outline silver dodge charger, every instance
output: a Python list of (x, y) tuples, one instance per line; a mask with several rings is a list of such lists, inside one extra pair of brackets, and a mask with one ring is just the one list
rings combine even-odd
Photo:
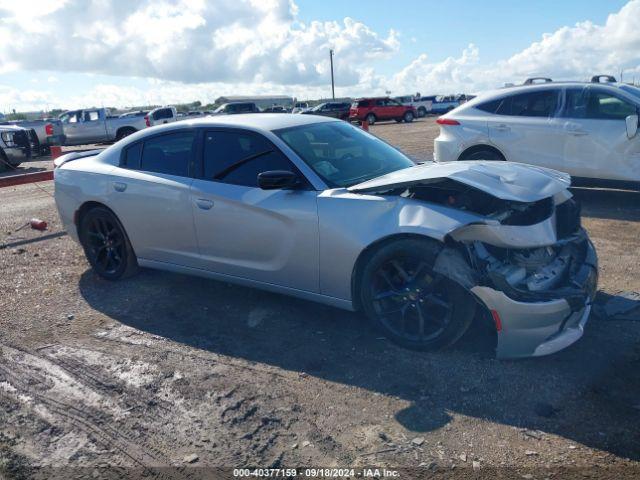
[(556, 171), (507, 162), (471, 161), (416, 165), (401, 152), (371, 134), (340, 120), (308, 115), (257, 114), (205, 118), (150, 128), (132, 135), (101, 152), (70, 153), (56, 160), (54, 198), (67, 233), (80, 243), (95, 273), (113, 281), (132, 275), (141, 267), (157, 268), (252, 286), (364, 313), (390, 339), (412, 350), (436, 350), (456, 342), (474, 321), (486, 320), (496, 329), (498, 357), (540, 356), (556, 352), (581, 338), (597, 285), (597, 256), (581, 224), (579, 208), (568, 189), (571, 178)]

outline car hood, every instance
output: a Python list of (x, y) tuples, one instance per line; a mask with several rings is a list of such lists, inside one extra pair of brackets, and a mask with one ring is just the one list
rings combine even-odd
[(393, 172), (347, 188), (350, 192), (374, 193), (421, 184), (435, 183), (444, 179), (450, 179), (485, 192), (504, 200), (526, 202), (534, 202), (552, 196), (569, 187), (571, 182), (568, 174), (545, 168), (511, 162), (495, 161), (458, 161), (442, 163), (426, 163)]
[(4, 125), (0, 125), (0, 131), (22, 131), (27, 130), (26, 128), (15, 125), (3, 124)]

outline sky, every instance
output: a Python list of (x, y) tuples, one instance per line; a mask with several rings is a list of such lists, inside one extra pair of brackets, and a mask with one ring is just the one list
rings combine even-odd
[(107, 106), (156, 105), (196, 101), (209, 104), (222, 95), (286, 94), (300, 99), (329, 97), (331, 93), (328, 50), (334, 49), (336, 96), (424, 94), (476, 93), (540, 75), (557, 79), (586, 79), (595, 74), (612, 74), (640, 82), (640, 1), (533, 0), (525, 3), (511, 0), (394, 0), (137, 0), (0, 0), (0, 112)]

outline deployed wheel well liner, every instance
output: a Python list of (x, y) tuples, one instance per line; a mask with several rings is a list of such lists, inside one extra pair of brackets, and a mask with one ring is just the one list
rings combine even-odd
[(476, 152), (482, 151), (483, 150), (487, 150), (495, 152), (502, 160), (506, 160), (505, 156), (499, 149), (494, 146), (486, 144), (480, 144), (472, 146), (466, 149), (459, 155), (458, 160), (464, 160), (466, 156), (471, 155)]

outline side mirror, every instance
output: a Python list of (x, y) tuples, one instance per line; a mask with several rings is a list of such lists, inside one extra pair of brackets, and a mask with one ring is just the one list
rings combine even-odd
[(268, 171), (258, 174), (258, 186), (262, 189), (266, 190), (283, 189), (291, 189), (300, 185), (300, 180), (297, 174), (290, 171), (278, 170)]
[(626, 124), (626, 128), (627, 136), (630, 139), (636, 136), (638, 129), (639, 117), (636, 113), (636, 115), (631, 115), (627, 116), (625, 120)]

